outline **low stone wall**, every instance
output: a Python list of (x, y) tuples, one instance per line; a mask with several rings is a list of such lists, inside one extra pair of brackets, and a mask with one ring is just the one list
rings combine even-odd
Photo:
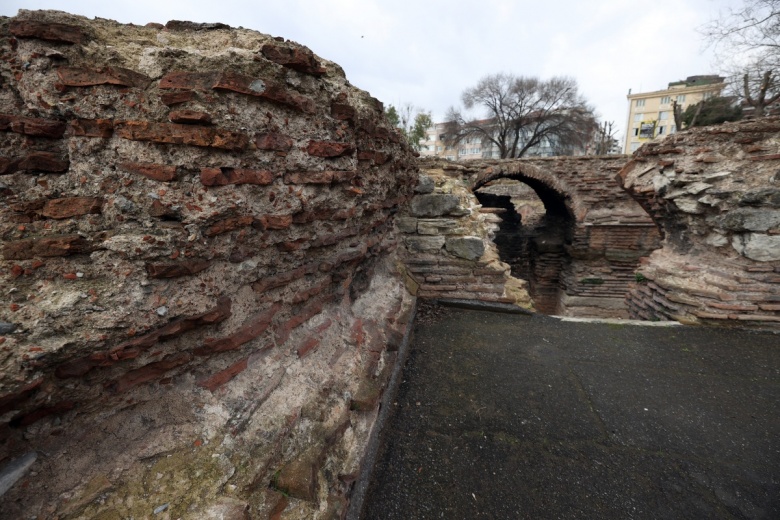
[(780, 118), (766, 118), (711, 127), (695, 128), (643, 146), (620, 172), (619, 179), (625, 188), (648, 212), (664, 231), (663, 247), (648, 258), (639, 269), (639, 282), (632, 288), (628, 299), (632, 316), (652, 320), (677, 320), (687, 323), (780, 328), (780, 177), (777, 172), (780, 159)]
[(348, 84), (340, 68), (293, 42), (223, 25), (182, 22), (137, 27), (49, 12), (21, 12), (15, 19), (0, 18), (0, 293), (0, 467), (23, 453), (39, 453), (28, 475), (3, 496), (1, 518), (150, 518), (156, 513), (172, 518), (337, 518), (343, 512), (374, 419), (378, 400), (408, 323), (413, 302), (390, 255), (396, 246), (391, 214), (410, 197), (418, 175), (413, 156), (399, 134), (384, 121), (381, 103)]

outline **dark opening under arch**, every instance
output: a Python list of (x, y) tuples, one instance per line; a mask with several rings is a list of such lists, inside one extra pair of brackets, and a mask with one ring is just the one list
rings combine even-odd
[[(569, 197), (537, 179), (517, 173), (502, 176), (492, 182), (483, 183), (473, 191), (483, 207), (500, 208), (498, 225), (493, 237), (502, 260), (511, 266), (513, 276), (526, 280), (536, 308), (540, 312), (553, 315), (559, 312), (561, 293), (564, 289), (562, 282), (562, 274), (571, 262), (569, 251), (574, 232), (575, 220), (571, 210)], [(519, 211), (516, 206), (522, 197), (527, 197), (528, 189), (512, 188), (519, 185), (525, 185), (533, 191), (543, 207), (543, 214), (538, 216)]]

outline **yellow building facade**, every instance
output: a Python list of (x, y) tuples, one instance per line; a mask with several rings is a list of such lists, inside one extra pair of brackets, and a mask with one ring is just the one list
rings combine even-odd
[(627, 97), (629, 104), (629, 110), (626, 134), (623, 153), (630, 154), (637, 150), (642, 144), (654, 138), (678, 131), (676, 126), (673, 111), (673, 101), (677, 102), (683, 112), (689, 106), (713, 96), (719, 95), (725, 87), (724, 78), (711, 75), (692, 76), (683, 81), (669, 83), (668, 89), (663, 90), (633, 94), (629, 91)]

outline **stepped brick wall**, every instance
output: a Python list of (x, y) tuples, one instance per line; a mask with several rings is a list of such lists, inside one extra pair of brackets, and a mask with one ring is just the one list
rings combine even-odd
[(343, 513), (374, 418), (379, 398), (407, 326), (413, 302), (389, 256), (396, 246), (392, 215), (410, 196), (418, 178), (413, 155), (398, 133), (384, 120), (381, 103), (348, 84), (341, 69), (294, 42), (224, 25), (174, 22), (137, 27), (50, 11), (21, 11), (16, 18), (0, 18), (0, 373), (0, 466), (25, 453), (39, 453), (30, 473), (3, 496), (1, 518), (146, 518), (164, 510), (171, 518), (279, 518), (334, 518)]
[(780, 164), (780, 118), (765, 118), (710, 127), (696, 128), (644, 145), (620, 172), (619, 179), (625, 188), (648, 212), (664, 231), (662, 248), (652, 254), (640, 268), (640, 281), (632, 289), (628, 299), (632, 315), (643, 319), (664, 320), (746, 327), (780, 328), (780, 177), (777, 172)]

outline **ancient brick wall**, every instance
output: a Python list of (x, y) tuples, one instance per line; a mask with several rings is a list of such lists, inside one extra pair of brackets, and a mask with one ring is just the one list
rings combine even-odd
[(780, 178), (777, 173), (780, 159), (780, 118), (767, 118), (709, 127), (696, 128), (644, 145), (621, 171), (619, 177), (624, 187), (652, 216), (664, 233), (662, 248), (651, 255), (640, 269), (640, 281), (630, 290), (629, 301), (632, 315), (643, 319), (666, 320), (723, 325), (778, 328), (780, 321)]
[(418, 173), (409, 149), (384, 120), (381, 103), (348, 84), (341, 69), (294, 42), (224, 25), (181, 22), (138, 27), (56, 13), (22, 11), (15, 19), (0, 18), (0, 322), (0, 465), (25, 452), (45, 453), (26, 478), (4, 496), (1, 517), (149, 517), (159, 507), (173, 518), (261, 518), (287, 511), (285, 518), (334, 518), (343, 511), (380, 394), (406, 326), (412, 301), (387, 255), (395, 248), (391, 213), (410, 197)]
[[(397, 220), (398, 229), (404, 233), (404, 256), (407, 267), (419, 289), (418, 295), (427, 298), (454, 298), (509, 302), (530, 289), (536, 309), (546, 313), (579, 316), (627, 317), (626, 293), (642, 257), (647, 256), (659, 243), (658, 229), (643, 208), (621, 189), (614, 177), (627, 159), (622, 157), (540, 158), (500, 161), (468, 161), (456, 163), (429, 160), (421, 163), (421, 169), (428, 175), (430, 182), (425, 188), (418, 187), (409, 212)], [(509, 266), (499, 261), (495, 245), (491, 240), (497, 222), (492, 208), (481, 208), (473, 192), (492, 181), (503, 178), (519, 180), (534, 188), (544, 204), (551, 219), (560, 223), (560, 233), (543, 234), (532, 239), (533, 256), (528, 284), (509, 276)], [(457, 236), (459, 240), (483, 241), (485, 257), (459, 258), (450, 245)]]

